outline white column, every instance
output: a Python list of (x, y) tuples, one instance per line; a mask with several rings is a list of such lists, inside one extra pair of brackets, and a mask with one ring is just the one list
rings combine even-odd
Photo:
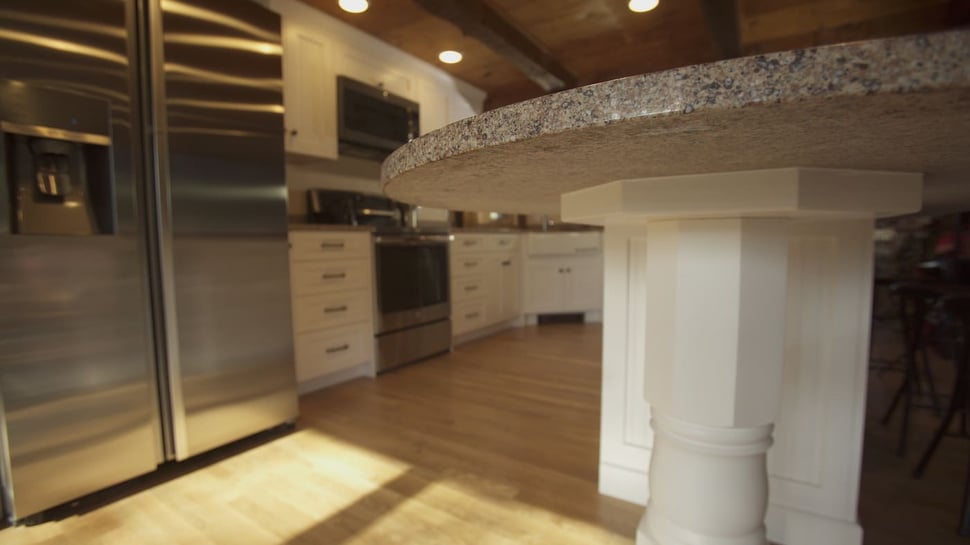
[[(616, 289), (628, 294), (635, 283), (645, 286), (645, 308), (640, 335), (607, 306), (606, 339), (626, 339), (628, 356), (643, 346), (644, 396), (652, 409), (653, 444), (649, 472), (649, 502), (638, 532), (639, 545), (765, 545), (764, 519), (769, 499), (766, 453), (771, 443), (772, 424), (777, 418), (785, 357), (789, 230), (801, 220), (861, 218), (915, 211), (919, 208), (921, 181), (920, 175), (810, 169), (779, 169), (762, 171), (621, 181), (563, 196), (564, 220), (620, 226), (626, 236), (639, 225), (646, 237), (646, 265), (641, 276)], [(604, 358), (622, 353), (616, 346), (604, 347)], [(615, 381), (604, 380), (604, 388), (617, 388)], [(607, 284), (606, 301), (615, 300)], [(619, 394), (604, 390), (604, 399)]]

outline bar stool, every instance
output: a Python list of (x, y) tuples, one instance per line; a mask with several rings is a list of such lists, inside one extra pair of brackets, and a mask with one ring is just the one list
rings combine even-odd
[(903, 411), (900, 436), (897, 454), (902, 457), (906, 452), (911, 410), (914, 406), (914, 394), (921, 390), (921, 382), (920, 359), (926, 376), (925, 380), (931, 401), (936, 412), (940, 413), (940, 404), (925, 346), (924, 329), (928, 312), (942, 296), (937, 283), (913, 281), (896, 283), (890, 288), (899, 298), (900, 305), (899, 312), (904, 340), (904, 378), (882, 420), (883, 426), (888, 423), (900, 402), (902, 401)]
[[(956, 352), (956, 361), (957, 369), (953, 392), (948, 409), (925, 452), (913, 472), (914, 478), (921, 478), (941, 441), (947, 434), (953, 419), (959, 411), (965, 418), (970, 406), (970, 356), (970, 294), (963, 293), (959, 295), (950, 295), (944, 298), (943, 305), (945, 312), (959, 323), (962, 339)], [(959, 532), (963, 536), (970, 536), (970, 468), (968, 468)], [(966, 429), (961, 436), (966, 437)]]

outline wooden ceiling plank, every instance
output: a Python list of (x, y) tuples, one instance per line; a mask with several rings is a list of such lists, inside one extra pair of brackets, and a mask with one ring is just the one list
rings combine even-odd
[(705, 22), (720, 55), (725, 59), (738, 57), (741, 53), (740, 26), (737, 0), (700, 0), (701, 7), (704, 14)]
[(526, 34), (519, 30), (500, 14), (480, 0), (415, 0), (417, 4), (423, 7), (430, 13), (454, 24), (466, 34), (478, 40), (513, 63), (530, 79), (546, 91), (557, 91), (575, 86), (577, 78), (570, 72), (550, 53)]

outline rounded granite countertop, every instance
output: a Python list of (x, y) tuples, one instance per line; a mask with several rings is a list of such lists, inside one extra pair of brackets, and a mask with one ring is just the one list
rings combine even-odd
[(620, 79), (569, 90), (501, 108), (454, 123), (416, 139), (388, 157), (381, 168), (384, 191), (392, 198), (425, 206), (516, 213), (558, 214), (561, 194), (612, 181), (637, 178), (792, 167), (822, 167), (926, 173), (926, 207), (935, 210), (970, 208), (970, 30), (957, 30), (746, 57)]

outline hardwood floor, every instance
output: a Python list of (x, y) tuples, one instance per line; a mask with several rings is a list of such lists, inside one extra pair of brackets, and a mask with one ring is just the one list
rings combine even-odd
[(301, 419), (294, 432), (80, 515), (31, 527), (0, 530), (0, 544), (74, 545), (225, 544), (229, 545), (456, 544), (630, 544), (643, 508), (596, 494), (598, 448), (600, 329), (594, 326), (560, 325), (527, 328), (461, 346), (449, 355), (391, 372), (374, 381), (362, 379), (302, 398)]
[[(643, 508), (596, 494), (599, 415), (600, 327), (564, 324), (516, 330), (461, 346), (451, 354), (389, 373), (375, 381), (359, 380), (307, 396), (301, 402), (302, 417), (295, 432), (226, 449), (179, 467), (175, 479), (165, 472), (120, 488), (127, 495), (88, 512), (37, 526), (0, 529), (0, 545), (126, 545), (183, 544), (187, 545), (530, 544), (630, 544)], [(870, 377), (869, 407), (860, 506), (866, 545), (966, 544), (955, 532), (970, 442), (947, 438), (922, 481), (909, 475), (936, 421), (928, 411), (917, 411), (908, 457), (894, 456), (898, 420), (886, 428), (877, 423), (899, 378), (897, 373), (873, 373)], [(892, 356), (896, 348), (877, 339), (877, 350)]]

